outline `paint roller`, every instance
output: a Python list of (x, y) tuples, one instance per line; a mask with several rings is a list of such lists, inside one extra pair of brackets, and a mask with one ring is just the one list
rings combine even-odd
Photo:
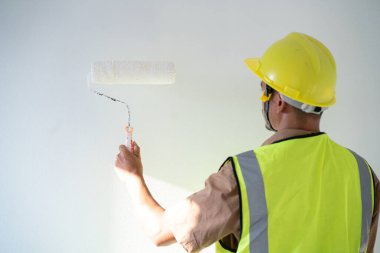
[(125, 104), (128, 110), (128, 124), (125, 129), (127, 134), (126, 146), (130, 151), (133, 148), (132, 141), (133, 128), (130, 123), (130, 109), (128, 104), (123, 101), (99, 92), (91, 88), (91, 84), (106, 85), (111, 85), (115, 84), (126, 85), (154, 85), (173, 84), (175, 81), (175, 68), (174, 63), (165, 61), (121, 61), (112, 60), (110, 61), (103, 61), (93, 62), (91, 65), (91, 71), (88, 77), (88, 85), (90, 90), (97, 94), (105, 97), (115, 102)]

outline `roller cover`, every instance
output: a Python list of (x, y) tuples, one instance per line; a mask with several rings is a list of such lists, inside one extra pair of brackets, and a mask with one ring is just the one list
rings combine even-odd
[(103, 61), (93, 62), (91, 65), (90, 82), (96, 84), (173, 84), (175, 81), (175, 68), (174, 63), (170, 62), (158, 61), (153, 62), (151, 61), (120, 61), (112, 60), (110, 61)]

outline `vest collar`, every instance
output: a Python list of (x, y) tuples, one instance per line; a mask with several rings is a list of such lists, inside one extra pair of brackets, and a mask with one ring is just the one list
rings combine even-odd
[(300, 136), (311, 135), (320, 133), (322, 132), (316, 132), (303, 130), (297, 129), (283, 129), (281, 130), (280, 130), (274, 134), (263, 143), (262, 146), (269, 145), (275, 142), (278, 142), (282, 140), (296, 137)]

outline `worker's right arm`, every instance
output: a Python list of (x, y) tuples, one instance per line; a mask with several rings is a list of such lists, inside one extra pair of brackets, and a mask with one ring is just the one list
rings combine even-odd
[(125, 183), (132, 200), (132, 204), (146, 233), (152, 240), (158, 246), (171, 244), (177, 241), (185, 248), (187, 252), (197, 252), (201, 249), (228, 235), (233, 235), (238, 240), (240, 236), (240, 223), (239, 198), (236, 180), (233, 171), (232, 165), (228, 163), (223, 166), (220, 171), (211, 175), (207, 180), (205, 184), (205, 188), (200, 191), (193, 194), (186, 199), (167, 209), (162, 208), (152, 196), (144, 180), (140, 152), (140, 148), (134, 142), (134, 153), (130, 152), (124, 145), (119, 146), (120, 152), (117, 156), (115, 163), (115, 170), (121, 180)]
[(143, 174), (143, 167), (142, 165), (139, 146), (134, 141), (133, 146), (133, 153), (126, 148), (123, 144), (119, 148), (120, 151), (116, 158), (115, 165), (115, 170), (119, 177), (125, 184), (131, 197), (132, 204), (145, 231), (145, 232), (157, 246), (170, 244), (175, 242), (175, 239), (172, 233), (166, 224), (164, 216), (165, 211), (153, 197), (150, 192), (145, 182)]

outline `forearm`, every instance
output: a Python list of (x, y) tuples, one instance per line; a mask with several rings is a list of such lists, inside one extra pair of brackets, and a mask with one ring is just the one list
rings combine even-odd
[(165, 221), (164, 216), (165, 209), (160, 206), (158, 202), (154, 199), (149, 190), (147, 186), (143, 177), (139, 178), (133, 178), (126, 183), (127, 188), (131, 198), (132, 204), (141, 223), (143, 227), (145, 232), (157, 246), (166, 245), (176, 242), (173, 235), (167, 226)]
[(115, 170), (119, 177), (126, 185), (131, 198), (131, 202), (142, 225), (146, 233), (156, 245), (166, 245), (175, 242), (174, 236), (168, 227), (164, 217), (165, 210), (160, 206), (152, 196), (145, 182), (143, 174), (143, 167), (142, 165), (139, 146), (134, 141), (132, 152), (127, 149), (125, 145), (120, 145), (119, 147), (120, 153), (117, 155), (115, 163)]

